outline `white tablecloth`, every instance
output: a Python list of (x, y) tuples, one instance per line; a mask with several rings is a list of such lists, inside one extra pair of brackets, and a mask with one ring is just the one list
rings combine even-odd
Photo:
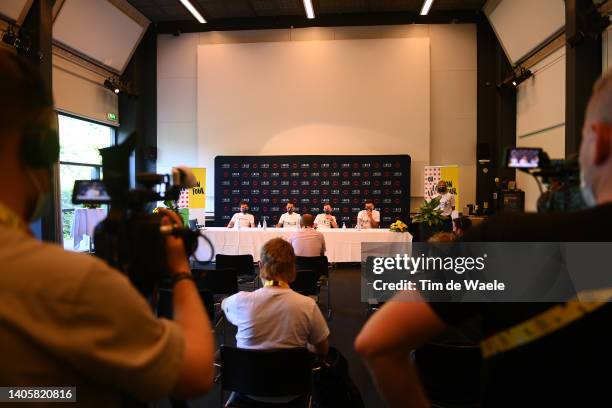
[(74, 248), (77, 249), (82, 241), (84, 235), (88, 236), (92, 239), (96, 225), (106, 217), (106, 209), (99, 208), (95, 209), (79, 208), (74, 210), (74, 214), (71, 233), (74, 240)]
[[(230, 229), (223, 227), (209, 227), (201, 232), (210, 240), (217, 254), (235, 255), (252, 254), (255, 261), (259, 260), (261, 247), (269, 240), (276, 237), (282, 237), (286, 239), (297, 231), (292, 228), (268, 228), (266, 231), (254, 228)], [(324, 235), (327, 250), (326, 254), (330, 262), (361, 262), (361, 242), (412, 242), (412, 236), (408, 233), (398, 233), (383, 229), (369, 229), (365, 230), (345, 229), (329, 229), (320, 231)]]

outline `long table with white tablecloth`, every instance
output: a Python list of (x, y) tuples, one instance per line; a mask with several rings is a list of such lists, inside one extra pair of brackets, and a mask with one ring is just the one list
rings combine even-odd
[[(367, 242), (387, 242), (391, 243), (412, 241), (412, 237), (408, 232), (400, 233), (394, 232), (384, 229), (367, 229), (363, 230), (349, 229), (327, 229), (319, 231), (324, 235), (327, 250), (326, 254), (330, 262), (361, 262), (361, 244)], [(270, 239), (278, 237), (288, 238), (297, 232), (295, 229), (269, 228), (265, 230), (253, 228), (231, 229), (223, 227), (208, 227), (201, 232), (211, 241), (216, 254), (235, 255), (252, 254), (255, 261), (259, 260), (261, 247)]]

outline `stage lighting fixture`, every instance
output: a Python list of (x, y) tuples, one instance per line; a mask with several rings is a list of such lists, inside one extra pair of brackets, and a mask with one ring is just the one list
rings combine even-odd
[(519, 75), (515, 72), (499, 84), (498, 83), (498, 88), (515, 88), (523, 82), (534, 75), (529, 69), (520, 68)]
[(116, 94), (118, 94), (121, 92), (121, 88), (119, 83), (113, 78), (109, 78), (104, 81), (104, 86), (108, 89), (112, 91)]
[(529, 70), (522, 68), (521, 71), (520, 75), (513, 81), (513, 85), (516, 87), (517, 86), (532, 76), (533, 76), (533, 73)]
[(18, 40), (17, 36), (14, 31), (13, 27), (9, 26), (2, 36), (2, 41), (7, 44), (14, 47)]

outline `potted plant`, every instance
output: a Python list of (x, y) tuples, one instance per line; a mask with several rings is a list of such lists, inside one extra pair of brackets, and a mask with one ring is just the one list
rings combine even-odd
[[(189, 225), (189, 210), (185, 208), (186, 209), (179, 209), (176, 201), (172, 200), (166, 200), (162, 202), (164, 203), (164, 204), (167, 209), (174, 212), (180, 216), (183, 222), (183, 225)], [(158, 209), (156, 208), (152, 211), (155, 213)]]
[(419, 223), (420, 240), (425, 242), (434, 234), (442, 230), (443, 222), (442, 210), (438, 209), (441, 197), (439, 196), (427, 201), (426, 199), (418, 209), (416, 214), (411, 218), (412, 222)]

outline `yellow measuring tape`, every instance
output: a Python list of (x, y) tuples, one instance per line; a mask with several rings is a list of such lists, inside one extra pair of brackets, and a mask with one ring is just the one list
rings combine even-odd
[(602, 289), (590, 291), (580, 292), (575, 299), (553, 307), (539, 314), (528, 320), (508, 329), (493, 335), (481, 342), (481, 350), (483, 358), (488, 358), (524, 345), (557, 331), (607, 304), (612, 298), (612, 289)]
[(0, 223), (6, 226), (11, 229), (18, 230), (22, 230), (27, 231), (28, 227), (21, 217), (20, 217), (11, 210), (4, 205), (0, 203)]

